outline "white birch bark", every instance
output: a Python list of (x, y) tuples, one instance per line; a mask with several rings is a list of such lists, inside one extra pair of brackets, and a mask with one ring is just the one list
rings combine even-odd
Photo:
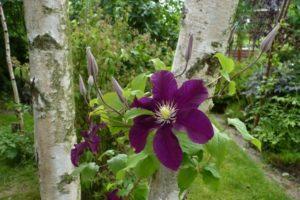
[(67, 41), (67, 0), (24, 0), (25, 18), (30, 46), (30, 70), (31, 78), (34, 82), (36, 89), (33, 95), (34, 108), (35, 132), (35, 145), (38, 159), (41, 200), (73, 200), (80, 199), (80, 193), (79, 180), (61, 182), (63, 175), (72, 173), (73, 167), (70, 157), (70, 151), (76, 141), (76, 137), (74, 129), (74, 121), (75, 115), (73, 90), (72, 81), (72, 67), (69, 61), (69, 53)]
[[(14, 97), (14, 101), (19, 107), (20, 105), (20, 99), (18, 90), (17, 85), (14, 74), (13, 67), (11, 59), (11, 53), (10, 46), (9, 35), (6, 20), (2, 4), (0, 1), (0, 10), (1, 22), (3, 30), (4, 36), (5, 49), (6, 55), (6, 60), (9, 73), (12, 86), (13, 90)], [(24, 130), (24, 125), (23, 114), (21, 110), (21, 108), (17, 108), (16, 111), (17, 116), (19, 120), (20, 130), (22, 133)]]
[[(184, 70), (185, 62), (185, 57), (184, 57), (188, 44), (190, 34), (193, 34), (194, 40), (192, 54), (186, 72), (178, 78), (179, 83), (181, 83), (187, 79), (195, 78), (202, 79), (207, 83), (209, 83), (218, 77), (218, 61), (212, 57), (217, 52), (225, 53), (227, 43), (230, 33), (231, 19), (234, 15), (238, 0), (186, 0), (182, 15), (183, 15), (180, 34), (174, 59), (172, 71), (176, 74), (180, 74)], [(163, 167), (162, 167), (153, 179), (151, 183), (151, 187), (149, 196), (149, 200), (177, 200), (178, 198), (179, 190), (177, 186), (177, 174)], [(211, 100), (207, 100), (201, 107), (201, 110), (206, 112), (211, 108), (213, 104)], [(213, 95), (215, 87), (216, 86), (212, 85), (208, 88), (210, 95)]]

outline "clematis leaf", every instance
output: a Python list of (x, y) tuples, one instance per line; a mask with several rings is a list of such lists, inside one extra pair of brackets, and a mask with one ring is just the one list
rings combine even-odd
[(87, 184), (91, 182), (93, 179), (93, 178), (98, 171), (99, 170), (99, 166), (95, 163), (93, 162), (89, 162), (91, 163), (83, 163), (78, 166), (72, 173), (73, 176), (77, 176), (81, 175), (81, 181), (83, 184)]
[(127, 123), (130, 120), (135, 118), (136, 117), (143, 115), (154, 115), (154, 113), (152, 111), (140, 108), (133, 108), (131, 109), (126, 111), (126, 113), (124, 115), (124, 119)]
[(117, 110), (121, 110), (123, 108), (123, 104), (122, 103), (118, 97), (118, 95), (114, 92), (109, 92), (103, 95), (103, 97), (104, 101), (110, 106)]
[(165, 70), (167, 70), (167, 68), (165, 64), (164, 65), (164, 61), (163, 63), (159, 58), (154, 58), (156, 59), (152, 59), (149, 61), (153, 62), (154, 67), (156, 71)]
[[(144, 73), (141, 74), (137, 76), (131, 81), (127, 87), (130, 88), (131, 88), (132, 91), (137, 90), (141, 91), (143, 95), (145, 90), (147, 80), (148, 78), (146, 74)], [(136, 96), (139, 98), (142, 96)]]
[(222, 70), (223, 70), (229, 74), (230, 73), (234, 70), (235, 65), (233, 60), (230, 58), (221, 53), (217, 53), (216, 52), (215, 57), (217, 57), (221, 65)]
[(187, 153), (189, 155), (195, 155), (202, 151), (203, 151), (203, 145), (192, 142), (188, 137), (186, 133), (182, 132), (179, 132), (175, 131), (177, 132), (177, 136), (179, 140), (180, 145), (184, 153)]
[(221, 69), (220, 72), (220, 73), (222, 76), (223, 77), (229, 82), (230, 82), (230, 76), (229, 75), (225, 70)]
[(214, 164), (209, 164), (205, 166), (204, 166), (201, 172), (204, 183), (205, 183), (209, 186), (214, 189), (217, 189), (219, 185), (219, 182), (220, 176), (219, 172), (217, 168)]
[(214, 130), (214, 136), (208, 143), (204, 145), (209, 154), (216, 158), (217, 165), (220, 165), (223, 161), (225, 157), (227, 150), (229, 137), (224, 133), (221, 132), (217, 127), (213, 126)]
[(228, 91), (229, 89), (228, 94), (231, 96), (235, 94), (236, 94), (236, 85), (235, 81), (230, 81), (228, 87)]
[(228, 123), (229, 125), (233, 125), (235, 127), (245, 140), (249, 141), (261, 151), (261, 142), (250, 134), (247, 129), (245, 124), (240, 120), (237, 118), (228, 118)]
[(140, 161), (135, 168), (135, 172), (138, 177), (141, 178), (147, 178), (154, 174), (157, 169), (158, 171), (159, 165), (159, 164), (157, 160), (154, 156), (155, 155), (148, 155), (148, 156)]
[(197, 172), (195, 168), (193, 167), (186, 167), (188, 168), (184, 168), (180, 169), (178, 174), (177, 179), (178, 186), (180, 190), (180, 194), (181, 194), (192, 185), (193, 182), (197, 176)]
[(113, 157), (107, 161), (108, 166), (110, 170), (114, 173), (116, 173), (121, 170), (125, 168), (126, 166), (126, 165), (128, 158), (126, 154), (119, 154), (114, 157)]
[(139, 184), (134, 188), (134, 189), (132, 193), (133, 193), (133, 195), (134, 199), (139, 200), (147, 200), (148, 198), (149, 188), (149, 184), (148, 186), (147, 182), (143, 182)]

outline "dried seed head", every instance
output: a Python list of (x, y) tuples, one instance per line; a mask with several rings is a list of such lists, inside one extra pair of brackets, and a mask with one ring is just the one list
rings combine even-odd
[(185, 57), (186, 62), (188, 62), (190, 60), (193, 46), (193, 36), (194, 35), (190, 34), (189, 39), (188, 46), (186, 50)]
[(279, 22), (272, 30), (264, 39), (261, 44), (260, 48), (262, 52), (267, 52), (269, 49), (270, 51), (270, 49), (275, 38), (277, 34), (280, 27), (280, 26)]
[(84, 96), (86, 95), (87, 91), (83, 80), (81, 75), (79, 75), (79, 84), (80, 94)]
[(96, 78), (98, 74), (98, 66), (94, 56), (93, 55), (90, 48), (91, 47), (87, 47), (86, 51), (87, 59), (87, 64), (88, 74), (91, 75), (92, 75)]

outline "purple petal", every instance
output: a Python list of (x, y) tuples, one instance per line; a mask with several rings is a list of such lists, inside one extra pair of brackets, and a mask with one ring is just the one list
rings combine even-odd
[(122, 198), (121, 198), (117, 195), (118, 191), (118, 189), (114, 190), (112, 192), (108, 193), (107, 198), (107, 200), (122, 200)]
[(155, 101), (151, 98), (147, 97), (143, 97), (139, 99), (135, 98), (131, 106), (132, 107), (136, 107), (145, 109), (149, 110), (154, 111), (156, 106), (155, 105)]
[(73, 145), (76, 147), (72, 149), (71, 152), (71, 160), (74, 166), (78, 166), (79, 161), (80, 157), (84, 152), (85, 149), (89, 147), (88, 146), (87, 142), (83, 142), (81, 143)]
[(152, 116), (141, 116), (134, 119), (134, 124), (130, 130), (129, 134), (129, 138), (131, 146), (134, 148), (136, 153), (138, 153), (143, 150), (145, 146), (147, 141), (147, 137), (150, 131), (156, 127), (157, 126), (155, 120)]
[(153, 86), (153, 89), (152, 90), (154, 99), (160, 101), (165, 101), (172, 100), (176, 91), (177, 91), (177, 83), (174, 76), (171, 72), (162, 70), (153, 74), (151, 77), (151, 81)]
[(175, 126), (177, 130), (178, 129), (187, 131), (189, 137), (192, 141), (196, 143), (203, 144), (207, 142), (213, 137), (214, 133), (212, 125), (210, 121), (206, 115), (201, 111), (196, 109), (192, 109), (190, 110), (186, 110), (182, 111), (182, 110), (177, 113), (177, 117)]
[(89, 148), (90, 149), (92, 153), (97, 154), (99, 150), (100, 137), (97, 135), (91, 135), (89, 139), (90, 141), (88, 142)]
[(180, 166), (182, 160), (183, 154), (177, 138), (173, 133), (170, 127), (165, 126), (158, 129), (154, 138), (153, 147), (156, 155), (162, 164), (168, 168), (173, 170), (176, 171)]
[(202, 80), (187, 80), (189, 81), (184, 82), (182, 86), (178, 89), (175, 95), (175, 100), (177, 104), (178, 108), (185, 108), (183, 109), (190, 108), (198, 108), (199, 105), (208, 97), (208, 93), (206, 88)]

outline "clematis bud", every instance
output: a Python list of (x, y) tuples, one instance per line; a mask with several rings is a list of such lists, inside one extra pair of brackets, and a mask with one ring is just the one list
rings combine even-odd
[(121, 101), (122, 102), (126, 104), (127, 102), (123, 94), (123, 90), (121, 86), (119, 84), (117, 80), (113, 77), (111, 79), (113, 87), (116, 92), (118, 96)]
[(94, 79), (92, 75), (90, 75), (88, 79), (88, 82), (89, 86), (93, 86), (94, 84)]
[(87, 47), (86, 51), (87, 59), (87, 64), (88, 74), (93, 76), (96, 77), (97, 77), (98, 73), (98, 66), (94, 56), (93, 55), (90, 48), (91, 47)]
[(186, 50), (185, 57), (186, 63), (191, 57), (192, 50), (193, 44), (193, 36), (194, 35), (190, 34), (188, 46)]
[(260, 48), (262, 52), (268, 52), (266, 51), (270, 50), (271, 47), (276, 35), (277, 35), (278, 31), (280, 27), (280, 26), (279, 22), (272, 30), (264, 39), (261, 44)]
[(80, 94), (84, 96), (86, 95), (87, 91), (83, 80), (81, 75), (79, 75), (79, 84)]

